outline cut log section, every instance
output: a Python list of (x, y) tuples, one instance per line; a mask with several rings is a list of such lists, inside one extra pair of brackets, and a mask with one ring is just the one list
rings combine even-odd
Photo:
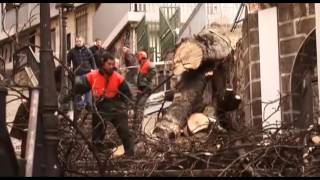
[(229, 55), (232, 50), (230, 40), (229, 40), (216, 32), (212, 29), (205, 29), (197, 35), (193, 39), (189, 39), (181, 43), (176, 50), (175, 55), (173, 60), (174, 64), (174, 74), (179, 75), (186, 71), (198, 69), (204, 61), (216, 61), (225, 59)]
[(312, 139), (313, 143), (317, 145), (319, 145), (320, 143), (320, 136), (313, 136)]
[(125, 152), (124, 147), (125, 146), (121, 145), (117, 147), (115, 147), (112, 151), (113, 153), (111, 157), (112, 158), (120, 157), (120, 156), (124, 155)]
[(209, 121), (208, 117), (201, 113), (193, 113), (189, 118), (187, 122), (187, 126), (190, 133), (194, 134), (198, 132), (208, 128), (209, 126)]
[(203, 56), (203, 52), (200, 43), (194, 40), (189, 40), (184, 42), (177, 48), (174, 60), (175, 66), (178, 68), (175, 68), (175, 73), (178, 74), (186, 69), (196, 69), (200, 66)]

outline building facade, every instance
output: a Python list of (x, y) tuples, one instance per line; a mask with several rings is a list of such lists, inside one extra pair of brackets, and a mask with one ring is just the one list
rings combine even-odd
[[(247, 5), (247, 13), (242, 24), (242, 38), (237, 44), (235, 55), (233, 77), (233, 86), (242, 97), (243, 101), (242, 106), (235, 116), (239, 120), (244, 120), (247, 125), (260, 128), (265, 125), (264, 122), (272, 119), (281, 123), (303, 128), (318, 123), (319, 114), (317, 66), (317, 55), (315, 25), (315, 3), (285, 3), (261, 4), (255, 3)], [(269, 100), (266, 95), (271, 92), (275, 94), (269, 96)], [(273, 107), (266, 116), (268, 112), (268, 106)], [(269, 22), (265, 21), (267, 17)]]
[[(67, 26), (66, 30), (67, 36), (67, 48), (68, 50), (74, 47), (74, 39), (77, 34), (83, 36), (87, 45), (92, 45), (94, 39), (92, 31), (93, 31), (93, 17), (98, 6), (98, 4), (92, 3), (74, 3), (75, 8), (67, 13)], [(19, 3), (18, 14), (18, 30), (19, 34), (18, 39), (19, 44), (24, 45), (31, 45), (34, 51), (36, 56), (39, 56), (40, 36), (40, 16), (39, 18), (40, 8), (39, 3)], [(4, 23), (4, 28), (1, 22), (0, 41), (0, 56), (6, 61), (6, 69), (11, 70), (13, 67), (13, 61), (14, 45), (13, 40), (15, 40), (14, 35), (16, 31), (14, 27), (16, 23), (16, 12), (15, 8), (5, 8), (13, 3), (2, 3), (2, 7), (1, 18)], [(60, 54), (60, 32), (59, 13), (55, 3), (50, 3), (50, 12), (51, 20), (50, 24), (51, 32), (51, 43), (54, 56), (59, 58)]]
[[(162, 81), (171, 69), (172, 53), (183, 31), (188, 30), (185, 26), (189, 24), (190, 18), (198, 6), (202, 6), (202, 3), (139, 3), (123, 4), (111, 3), (100, 9), (104, 12), (108, 12), (113, 15), (109, 21), (111, 26), (116, 27), (111, 31), (104, 33), (105, 38), (104, 45), (108, 50), (112, 52), (123, 62), (123, 55), (121, 50), (124, 45), (130, 48), (133, 53), (140, 49), (146, 49), (151, 60), (156, 64), (158, 72), (156, 80), (156, 84)], [(212, 3), (203, 3), (205, 8), (201, 17), (205, 22), (206, 24), (217, 23), (224, 26), (227, 28), (231, 25), (239, 7), (239, 3), (234, 4)], [(104, 14), (97, 12), (97, 18), (103, 14), (105, 19), (110, 18)], [(98, 28), (94, 34), (102, 34)], [(118, 13), (113, 12), (116, 8)], [(201, 28), (198, 24), (196, 26)]]

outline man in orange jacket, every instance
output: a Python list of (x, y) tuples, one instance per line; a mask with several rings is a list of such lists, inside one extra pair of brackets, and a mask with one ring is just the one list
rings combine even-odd
[(105, 119), (110, 121), (116, 129), (118, 134), (121, 139), (124, 146), (125, 152), (126, 155), (131, 156), (134, 154), (133, 147), (133, 139), (129, 131), (128, 122), (128, 104), (131, 99), (131, 93), (129, 88), (122, 75), (115, 71), (115, 59), (110, 53), (105, 53), (103, 56), (102, 65), (100, 69), (92, 71), (84, 76), (82, 76), (76, 80), (75, 87), (76, 93), (83, 93), (91, 89), (94, 99), (94, 109), (92, 123), (93, 130), (92, 135), (92, 140), (94, 144), (98, 149), (103, 150), (104, 146), (104, 141), (106, 133), (106, 126)]
[(154, 77), (156, 74), (156, 70), (154, 65), (147, 57), (147, 53), (144, 51), (139, 51), (136, 55), (136, 57), (140, 66), (138, 71), (137, 84), (138, 89), (136, 106), (135, 115), (134, 119), (138, 121), (134, 124), (136, 125), (140, 125), (143, 117), (143, 114), (144, 106), (151, 93), (152, 89), (152, 81)]

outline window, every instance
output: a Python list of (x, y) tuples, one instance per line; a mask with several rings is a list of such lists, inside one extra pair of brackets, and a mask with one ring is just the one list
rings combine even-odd
[(71, 48), (71, 35), (69, 32), (67, 35), (67, 50), (68, 52)]
[(51, 29), (51, 47), (54, 53), (55, 51), (56, 53), (56, 37), (55, 33), (56, 35), (55, 29)]
[(84, 10), (78, 11), (76, 14), (76, 35), (78, 36), (82, 36), (84, 39), (84, 43), (88, 42), (87, 41), (87, 28), (88, 24), (87, 19), (88, 21), (88, 16), (85, 9)]

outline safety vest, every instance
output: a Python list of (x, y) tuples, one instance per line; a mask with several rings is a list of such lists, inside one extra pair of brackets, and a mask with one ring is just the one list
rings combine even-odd
[(139, 74), (145, 75), (144, 76), (148, 74), (149, 69), (150, 65), (150, 61), (148, 60), (142, 64), (139, 69)]
[(118, 95), (118, 91), (120, 86), (124, 80), (124, 79), (118, 72), (114, 71), (111, 76), (109, 76), (108, 80), (98, 71), (100, 70), (94, 70), (86, 75), (86, 77), (90, 85), (93, 95), (93, 96), (97, 97), (104, 96), (108, 98), (112, 98)]

